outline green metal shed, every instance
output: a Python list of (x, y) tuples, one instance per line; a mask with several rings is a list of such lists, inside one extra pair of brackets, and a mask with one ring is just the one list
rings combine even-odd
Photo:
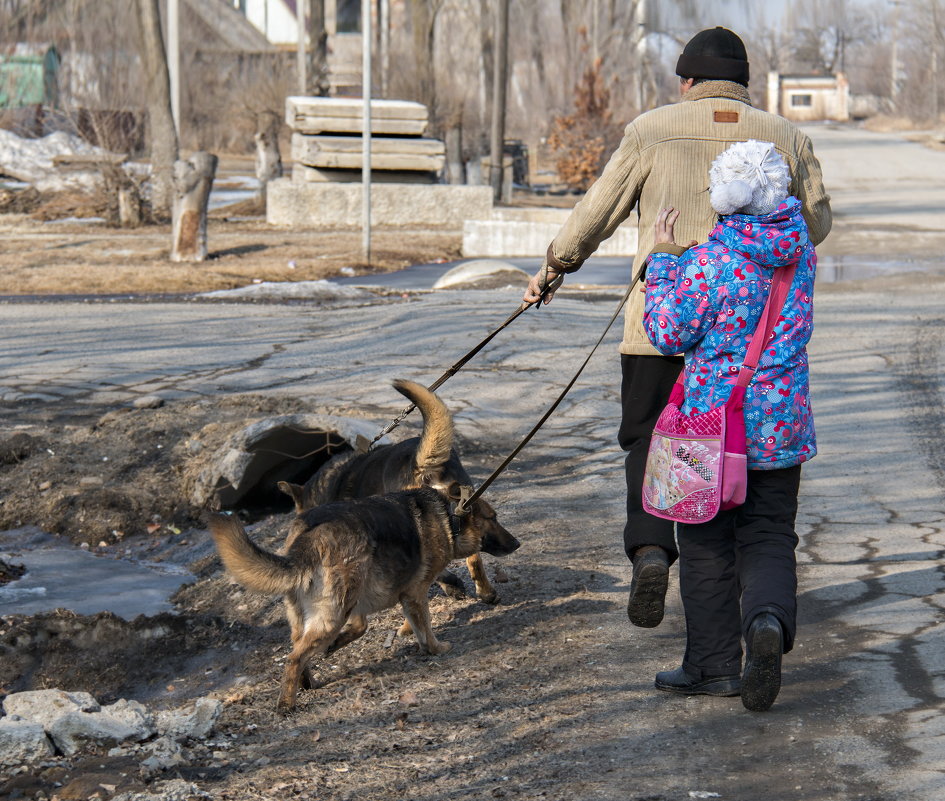
[(0, 108), (12, 109), (33, 106), (56, 106), (58, 102), (58, 72), (60, 61), (56, 48), (51, 45), (24, 44), (20, 43), (4, 52), (0, 50)]

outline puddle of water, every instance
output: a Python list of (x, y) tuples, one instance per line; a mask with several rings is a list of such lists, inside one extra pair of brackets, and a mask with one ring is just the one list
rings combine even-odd
[(18, 532), (2, 532), (0, 539), (0, 559), (8, 563), (25, 566), (27, 572), (19, 579), (0, 586), (0, 615), (19, 614), (32, 615), (64, 608), (82, 615), (90, 615), (107, 610), (128, 621), (142, 614), (148, 616), (175, 611), (167, 599), (193, 576), (182, 568), (152, 565), (93, 554), (78, 548), (61, 545), (50, 537), (34, 532), (25, 532), (23, 547), (15, 547)]

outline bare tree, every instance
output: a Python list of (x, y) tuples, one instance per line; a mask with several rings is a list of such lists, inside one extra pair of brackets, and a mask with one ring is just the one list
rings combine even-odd
[(945, 2), (941, 0), (915, 0), (898, 8), (897, 35), (900, 40), (898, 64), (900, 73), (893, 77), (898, 84), (897, 110), (915, 121), (938, 123), (943, 105), (943, 81), (942, 74), (945, 69)]
[(508, 27), (509, 15), (509, 0), (496, 0), (495, 27), (496, 54), (495, 65), (490, 150), (490, 183), (493, 189), (493, 200), (498, 201), (502, 194), (504, 158), (504, 143), (506, 126), (509, 35)]
[(193, 154), (189, 159), (175, 162), (173, 173), (173, 208), (171, 260), (176, 262), (187, 261), (201, 262), (208, 256), (207, 237), (207, 215), (208, 203), (218, 161), (215, 155), (202, 151)]
[(152, 187), (152, 209), (156, 215), (167, 216), (172, 200), (174, 167), (178, 154), (178, 140), (171, 109), (170, 90), (164, 38), (162, 33), (159, 0), (137, 0), (141, 57), (146, 78), (146, 95), (149, 117), (149, 138), (153, 178)]
[(410, 0), (409, 6), (416, 80), (417, 99), (429, 108), (433, 117), (435, 126), (439, 127), (436, 99), (437, 85), (434, 65), (435, 51), (436, 18), (443, 5), (444, 0)]
[(270, 111), (262, 111), (257, 116), (257, 128), (254, 137), (256, 148), (255, 168), (256, 176), (260, 183), (259, 197), (261, 204), (265, 207), (268, 191), (268, 183), (272, 180), (283, 176), (283, 168), (279, 146), (279, 134), (283, 121), (282, 116)]
[(329, 92), (329, 85), (327, 55), (327, 31), (325, 25), (325, 0), (309, 0), (310, 8), (309, 27), (309, 40), (311, 49), (309, 90), (311, 94), (318, 96), (327, 96)]

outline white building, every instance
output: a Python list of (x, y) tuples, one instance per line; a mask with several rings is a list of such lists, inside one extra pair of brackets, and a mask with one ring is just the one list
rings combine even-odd
[[(295, 46), (298, 41), (297, 12), (297, 0), (232, 0), (234, 7), (245, 15), (248, 20), (274, 44)], [(360, 29), (360, 0), (325, 0), (326, 28), (329, 36), (336, 34), (358, 33)]]
[[(325, 27), (328, 40), (328, 76), (331, 95), (359, 94), (361, 85), (361, 0), (325, 0)], [(280, 48), (295, 49), (298, 45), (298, 0), (231, 0), (238, 11), (274, 45)]]

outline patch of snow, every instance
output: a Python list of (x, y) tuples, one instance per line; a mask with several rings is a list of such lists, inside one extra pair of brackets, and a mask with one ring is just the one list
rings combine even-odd
[(99, 217), (89, 217), (81, 218), (72, 216), (70, 217), (66, 217), (44, 221), (44, 224), (50, 225), (74, 223), (83, 224), (102, 224), (106, 223), (105, 218)]
[(220, 290), (198, 294), (198, 297), (222, 299), (233, 298), (251, 298), (284, 300), (293, 299), (318, 299), (322, 300), (343, 299), (353, 299), (371, 297), (371, 293), (359, 288), (342, 285), (323, 280), (315, 281), (289, 282), (264, 282), (231, 290)]
[(0, 172), (32, 184), (38, 191), (60, 191), (67, 188), (88, 190), (100, 185), (101, 175), (96, 171), (83, 171), (63, 170), (54, 164), (54, 157), (64, 155), (101, 155), (108, 151), (91, 145), (80, 138), (59, 130), (42, 138), (30, 139), (20, 137), (10, 131), (0, 129)]

